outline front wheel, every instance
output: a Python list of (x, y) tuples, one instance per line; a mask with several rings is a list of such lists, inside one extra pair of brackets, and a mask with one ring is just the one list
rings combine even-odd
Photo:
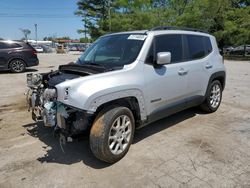
[(90, 147), (94, 155), (99, 159), (109, 163), (114, 163), (118, 161), (124, 157), (128, 151), (133, 139), (134, 131), (135, 127), (134, 118), (131, 110), (125, 107), (114, 107), (114, 108), (101, 111), (94, 122), (90, 132)]
[(218, 80), (214, 80), (209, 86), (208, 91), (206, 98), (204, 102), (201, 106), (201, 109), (207, 112), (211, 113), (216, 111), (220, 105), (222, 97), (222, 88), (221, 84)]

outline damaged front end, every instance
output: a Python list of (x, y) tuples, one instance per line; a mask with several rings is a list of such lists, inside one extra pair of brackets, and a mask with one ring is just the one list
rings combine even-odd
[(27, 101), (29, 105), (29, 109), (32, 113), (32, 119), (35, 121), (43, 121), (46, 127), (53, 127), (56, 133), (62, 134), (66, 137), (70, 137), (74, 135), (83, 133), (85, 131), (90, 127), (93, 116), (82, 110), (69, 106), (57, 101), (57, 91), (55, 86), (60, 83), (65, 81), (96, 73), (82, 70), (79, 74), (79, 68), (77, 73), (72, 72), (72, 66), (69, 66), (70, 71), (68, 73), (64, 65), (61, 72), (60, 67), (58, 71), (52, 71), (48, 73), (42, 74), (27, 74), (27, 85), (29, 89), (27, 93)]

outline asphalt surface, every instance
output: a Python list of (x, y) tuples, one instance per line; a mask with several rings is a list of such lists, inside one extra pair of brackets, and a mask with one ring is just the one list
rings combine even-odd
[(64, 64), (77, 59), (80, 54), (39, 54), (40, 63), (38, 67), (31, 68), (25, 73), (17, 74), (6, 72), (0, 72), (0, 187), (61, 187), (182, 187), (250, 187), (250, 65), (249, 61), (242, 62), (236, 61), (225, 61), (227, 72), (227, 81), (222, 103), (217, 112), (212, 114), (205, 114), (196, 109), (189, 109), (154, 123), (136, 131), (134, 141), (127, 155), (118, 163), (111, 165), (97, 160), (90, 151), (88, 137), (84, 136), (65, 146), (65, 154), (60, 148), (58, 139), (53, 137), (52, 130), (32, 121), (31, 116), (27, 109), (24, 94), (26, 90), (26, 73), (30, 72), (46, 72), (57, 68), (59, 64)]

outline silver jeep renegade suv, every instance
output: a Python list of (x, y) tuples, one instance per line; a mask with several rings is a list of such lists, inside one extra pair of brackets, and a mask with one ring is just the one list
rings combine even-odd
[(225, 69), (222, 57), (219, 52), (215, 37), (201, 31), (190, 29), (179, 29), (168, 27), (158, 27), (151, 30), (116, 33), (102, 36), (91, 45), (75, 63), (59, 66), (58, 70), (42, 74), (27, 74), (27, 83), (29, 88), (28, 101), (32, 110), (32, 116), (34, 120), (42, 120), (45, 126), (53, 127), (54, 131), (59, 134), (62, 140), (71, 140), (72, 136), (89, 131), (90, 147), (95, 156), (101, 160), (111, 163), (118, 161), (127, 153), (132, 142), (135, 129), (190, 107), (199, 106), (208, 113), (215, 112), (221, 103), (222, 93), (225, 86)]

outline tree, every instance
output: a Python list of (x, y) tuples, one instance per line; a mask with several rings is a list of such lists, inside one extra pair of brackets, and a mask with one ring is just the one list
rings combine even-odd
[(43, 40), (46, 41), (54, 41), (55, 39), (56, 38), (49, 36), (51, 37), (44, 37)]
[(28, 35), (32, 34), (30, 33), (32, 32), (28, 29), (21, 29), (23, 28), (20, 29), (23, 34), (26, 41), (28, 40)]
[(87, 43), (92, 42), (92, 40), (88, 38), (80, 38), (80, 42), (83, 43)]
[(80, 33), (85, 33), (85, 36), (90, 35), (93, 40), (106, 33), (113, 32), (147, 29), (163, 25), (195, 28), (205, 30), (214, 35), (215, 35), (220, 46), (229, 45), (234, 45), (250, 43), (250, 0), (180, 0), (101, 0), (79, 0), (77, 4), (78, 6), (78, 10), (75, 14), (83, 18), (84, 28), (79, 30)]
[(107, 31), (108, 31), (108, 15), (109, 9), (113, 1), (109, 0), (79, 0), (77, 3), (78, 9), (79, 10), (74, 13), (78, 16), (83, 17), (82, 21), (84, 22), (84, 30), (88, 30), (88, 31), (93, 38), (95, 38), (101, 35)]
[(72, 39), (68, 36), (62, 36), (64, 37), (59, 37), (55, 39), (62, 40), (70, 40)]

